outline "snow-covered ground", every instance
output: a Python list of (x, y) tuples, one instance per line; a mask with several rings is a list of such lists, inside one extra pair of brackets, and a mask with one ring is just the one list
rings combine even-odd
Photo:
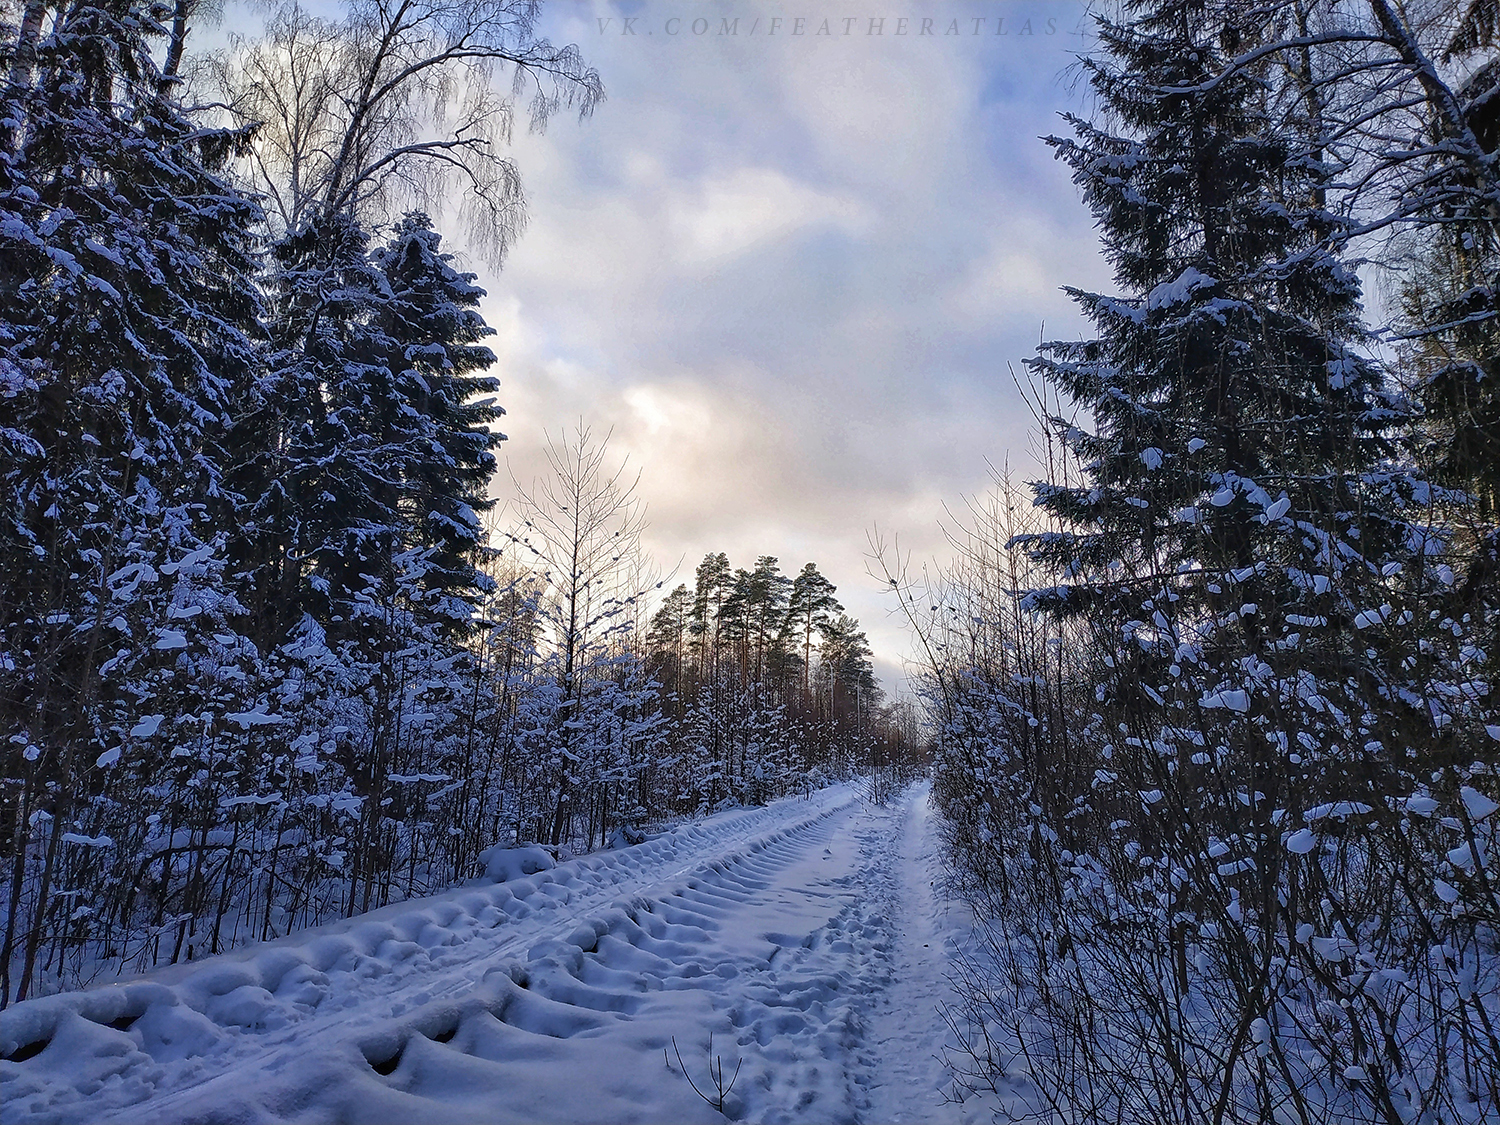
[[(490, 867), (506, 881), (466, 887), (116, 985), (28, 1001), (0, 1013), (0, 1095), (7, 1122), (709, 1122), (725, 1119), (777, 1122), (965, 1122), (989, 1119), (980, 1104), (945, 1105), (943, 1004), (951, 953), (965, 931), (962, 909), (934, 890), (941, 871), (925, 783), (881, 807), (846, 785), (680, 827), (634, 847), (587, 856), (529, 875), (502, 856)], [(717, 1104), (716, 1062), (731, 1088), (720, 1114), (690, 1083)]]

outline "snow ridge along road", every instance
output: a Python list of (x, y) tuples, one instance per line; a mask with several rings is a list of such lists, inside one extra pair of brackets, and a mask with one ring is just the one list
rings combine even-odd
[[(944, 1027), (939, 1011), (949, 956), (959, 933), (934, 890), (937, 851), (924, 782), (883, 808), (846, 785), (685, 825), (634, 847), (587, 856), (500, 883), (468, 886), (120, 984), (29, 1001), (0, 1013), (0, 1096), (9, 1122), (413, 1123), (486, 1122), (855, 1122), (959, 1120), (970, 1116), (942, 1103)], [(716, 1062), (729, 1089), (720, 1113)]]

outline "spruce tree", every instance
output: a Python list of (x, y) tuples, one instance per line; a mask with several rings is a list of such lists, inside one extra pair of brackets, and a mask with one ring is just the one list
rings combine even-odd
[[(1400, 508), (1418, 485), (1393, 465), (1396, 428), (1407, 415), (1363, 350), (1358, 278), (1339, 256), (1342, 223), (1319, 206), (1324, 185), (1249, 73), (1211, 82), (1224, 63), (1207, 4), (1192, 1), (1127, 5), (1134, 20), (1100, 25), (1108, 61), (1089, 61), (1090, 81), (1118, 128), (1114, 134), (1072, 117), (1077, 139), (1051, 139), (1093, 209), (1124, 296), (1069, 291), (1100, 331), (1094, 340), (1048, 344), (1030, 366), (1087, 413), (1087, 421), (1061, 423), (1061, 437), (1083, 468), (1082, 484), (1037, 486), (1037, 501), (1064, 529), (1025, 539), (1033, 554), (1068, 578), (1033, 598), (1036, 606), (1094, 618), (1109, 632), (1109, 700), (1157, 736), (1156, 725), (1182, 726), (1182, 707), (1213, 723), (1225, 713), (1262, 718), (1284, 732), (1309, 720), (1295, 684), (1303, 671), (1363, 692), (1384, 678), (1351, 637), (1390, 565), (1408, 560), (1408, 530)], [(1320, 734), (1319, 752), (1340, 760), (1339, 777), (1353, 761), (1380, 773), (1385, 751), (1365, 751), (1353, 731)], [(1247, 720), (1234, 719), (1225, 730), (1254, 763), (1266, 764)], [(1264, 781), (1278, 789), (1315, 768), (1308, 762)], [(1204, 689), (1187, 700), (1184, 683)]]
[(267, 652), (283, 641), (306, 613), (327, 628), (335, 616), (346, 621), (353, 598), (371, 582), (365, 577), (391, 546), (400, 466), (378, 416), (388, 402), (386, 361), (394, 347), (374, 322), (382, 284), (368, 257), (368, 236), (351, 215), (326, 216), (272, 247), (267, 353), (256, 377), (237, 386), (230, 485), (244, 500), (244, 517), (236, 529), (234, 559), (246, 602), (253, 608), (255, 640)]
[[(1482, 673), (1458, 678), (1494, 683), (1500, 671), (1500, 440), (1500, 229), (1496, 225), (1494, 176), (1487, 181), (1437, 143), (1424, 168), (1425, 191), (1414, 194), (1425, 203), (1419, 214), (1417, 257), (1403, 284), (1401, 332), (1424, 411), (1421, 429), (1427, 458), (1436, 479), (1462, 493), (1466, 502), (1457, 516), (1461, 579), (1451, 611), (1456, 618), (1471, 617), (1468, 639), (1490, 658), (1480, 662)], [(1496, 41), (1495, 4), (1475, 0), (1445, 51), (1445, 60), (1460, 58), (1472, 69), (1468, 80), (1455, 91), (1476, 146), (1493, 161), (1500, 144), (1500, 42)], [(1488, 692), (1492, 711), (1497, 697), (1492, 686)]]
[(394, 578), (392, 559), (402, 552), (417, 552), (421, 560), (405, 574), (413, 595), (452, 629), (465, 627), (486, 581), (477, 566), (482, 531), (479, 515), (493, 505), (485, 493), (502, 435), (488, 426), (504, 413), (490, 398), (499, 382), (482, 374), (495, 359), (478, 341), (491, 332), (476, 309), (483, 291), (452, 266), (426, 216), (412, 214), (394, 227), (392, 239), (370, 251), (368, 236), (351, 214), (326, 216), (277, 247), (274, 377), (266, 389), (250, 388), (240, 425), (243, 455), (237, 484), (257, 500), (240, 549), (253, 587), (262, 590), (263, 643), (274, 643), (305, 612), (344, 635), (358, 599), (379, 596)]
[[(197, 129), (174, 101), (149, 52), (165, 9), (135, 0), (59, 5), (43, 12), (7, 69), (5, 146), (0, 159), (0, 440), (5, 447), (0, 555), (6, 590), (0, 601), (0, 738), (7, 740), (7, 773), (21, 783), (6, 836), (17, 845), (2, 961), (8, 971), (14, 940), (25, 944), (19, 993), (30, 987), (50, 889), (68, 860), (56, 843), (123, 756), (138, 766), (159, 726), (162, 739), (216, 697), (216, 652), (234, 649), (237, 608), (211, 560), (221, 549), (215, 530), (233, 522), (232, 494), (224, 487), (224, 440), (231, 385), (253, 366), (257, 308), (251, 233), (259, 219), (258, 207), (219, 178), (210, 158), (224, 154), (227, 138)], [(17, 916), (28, 823), (50, 824), (26, 921)], [(50, 805), (49, 818), (31, 819), (41, 801)]]
[(505, 413), (491, 398), (499, 388), (498, 380), (484, 373), (496, 361), (492, 351), (478, 342), (493, 333), (476, 307), (485, 292), (474, 284), (476, 275), (457, 271), (425, 214), (410, 214), (396, 226), (391, 241), (374, 254), (374, 264), (381, 270), (386, 294), (381, 307), (380, 325), (396, 350), (389, 367), (397, 417), (411, 419), (404, 459), (402, 508), (407, 520), (406, 542), (425, 553), (424, 590), (451, 598), (440, 607), (453, 627), (466, 627), (474, 601), (487, 584), (477, 565), (483, 531), (479, 516), (494, 506), (486, 491), (496, 464), (494, 451), (505, 437), (491, 426)]
[[(1084, 63), (1108, 126), (1069, 116), (1076, 137), (1049, 139), (1091, 206), (1122, 295), (1069, 291), (1097, 329), (1093, 340), (1047, 343), (1029, 366), (1078, 408), (1078, 418), (1053, 420), (1082, 479), (1035, 485), (1037, 502), (1058, 528), (1019, 541), (1061, 580), (1031, 595), (1030, 606), (1089, 624), (1094, 640), (1096, 713), (1079, 735), (1096, 757), (1088, 791), (1030, 794), (1064, 884), (1106, 879), (1118, 898), (1094, 904), (1123, 925), (1108, 932), (1081, 918), (1062, 928), (1060, 952), (1078, 940), (1116, 974), (1095, 995), (1105, 1053), (1166, 1052), (1159, 1120), (1198, 1121), (1226, 1111), (1252, 1117), (1310, 1080), (1291, 1050), (1276, 1094), (1249, 1077), (1261, 1061), (1247, 1029), (1276, 1021), (1290, 991), (1326, 964), (1286, 965), (1287, 952), (1307, 949), (1303, 924), (1337, 932), (1357, 911), (1292, 831), (1340, 810), (1372, 810), (1413, 789), (1405, 774), (1407, 745), (1432, 735), (1432, 716), (1399, 700), (1400, 633), (1413, 619), (1401, 600), (1426, 584), (1422, 551), (1434, 546), (1407, 518), (1425, 486), (1395, 462), (1397, 430), (1409, 415), (1369, 358), (1356, 273), (1340, 256), (1347, 228), (1323, 203), (1327, 185), (1305, 137), (1279, 117), (1275, 74), (1225, 66), (1241, 39), (1234, 8), (1193, 0), (1127, 2), (1120, 20), (1099, 20), (1100, 54)], [(1128, 1069), (1088, 1076), (1094, 1098), (1142, 1088)], [(1374, 1079), (1347, 1088), (1378, 1103), (1386, 1094)]]

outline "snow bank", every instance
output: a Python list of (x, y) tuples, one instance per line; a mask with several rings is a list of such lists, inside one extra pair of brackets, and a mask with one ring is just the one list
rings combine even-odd
[(513, 848), (506, 848), (496, 845), (481, 852), (477, 858), (485, 868), (485, 880), (496, 883), (501, 883), (552, 869), (556, 866), (556, 861), (548, 851), (536, 845)]

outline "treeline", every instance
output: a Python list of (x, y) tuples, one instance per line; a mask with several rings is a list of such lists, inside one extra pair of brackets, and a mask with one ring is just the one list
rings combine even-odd
[[(1131, 0), (1099, 15), (1096, 47), (1082, 63), (1097, 109), (1049, 145), (1072, 170), (1116, 273), (1116, 295), (1070, 291), (1094, 326), (1091, 338), (1045, 344), (1029, 363), (1049, 474), (1024, 496), (1006, 479), (952, 531), (959, 561), (929, 585), (890, 569), (924, 655), (927, 694), (939, 732), (935, 780), (960, 883), (987, 923), (987, 941), (966, 968), (956, 1023), (970, 1033), (958, 1085), (1002, 1091), (1045, 1119), (1076, 1122), (1472, 1122), (1500, 1116), (1500, 699), (1500, 529), (1495, 476), (1500, 465), (1499, 10), (1495, 5)], [(1377, 334), (1361, 308), (1360, 262), (1390, 286), (1389, 320)]]
[(606, 444), (582, 429), (548, 442), (549, 473), (516, 498), (516, 525), (496, 534), (495, 575), (507, 607), (494, 618), (493, 660), (526, 686), (505, 699), (506, 719), (487, 739), (491, 747), (517, 746), (512, 770), (498, 788), (512, 814), (504, 823), (517, 839), (587, 847), (665, 815), (698, 815), (736, 803), (757, 803), (868, 770), (888, 779), (910, 775), (924, 749), (911, 705), (882, 707), (865, 635), (836, 601), (834, 586), (809, 562), (794, 581), (781, 574), (776, 558), (760, 556), (754, 571), (732, 570), (727, 554), (710, 553), (697, 569), (694, 590), (681, 584), (663, 598), (653, 564), (640, 548), (645, 510), (624, 463), (611, 463)]
[[(27, 1), (1, 30), (4, 104), (0, 125), (0, 878), (0, 1004), (113, 973), (199, 956), (444, 886), (475, 873), (477, 852), (498, 841), (585, 849), (727, 800), (761, 800), (861, 765), (881, 736), (867, 669), (822, 666), (854, 644), (821, 634), (809, 685), (832, 683), (827, 711), (802, 730), (760, 713), (764, 739), (689, 737), (688, 693), (662, 687), (643, 633), (655, 582), (638, 550), (639, 506), (587, 433), (553, 444), (551, 474), (518, 501), (516, 528), (498, 525), (489, 495), (500, 415), (476, 276), (457, 267), (423, 205), (452, 197), (468, 244), (495, 266), (525, 218), (519, 179), (503, 148), (518, 96), (534, 126), (566, 106), (587, 113), (602, 91), (578, 53), (535, 36), (536, 5), (518, 0), (350, 1), (336, 20), (287, 5), (270, 11), (264, 34), (208, 56), (187, 49), (203, 10), (192, 0)], [(716, 723), (742, 714), (714, 703)]]
[(729, 795), (752, 801), (785, 787), (784, 777), (839, 776), (865, 765), (911, 765), (921, 750), (913, 713), (879, 709), (883, 693), (875, 681), (867, 638), (835, 598), (836, 588), (809, 561), (794, 578), (781, 573), (776, 557), (760, 556), (753, 570), (731, 569), (727, 555), (709, 553), (697, 568), (694, 589), (678, 584), (652, 618), (649, 636), (650, 664), (665, 693), (664, 711), (673, 721), (675, 749), (698, 763), (697, 788), (709, 806)]

